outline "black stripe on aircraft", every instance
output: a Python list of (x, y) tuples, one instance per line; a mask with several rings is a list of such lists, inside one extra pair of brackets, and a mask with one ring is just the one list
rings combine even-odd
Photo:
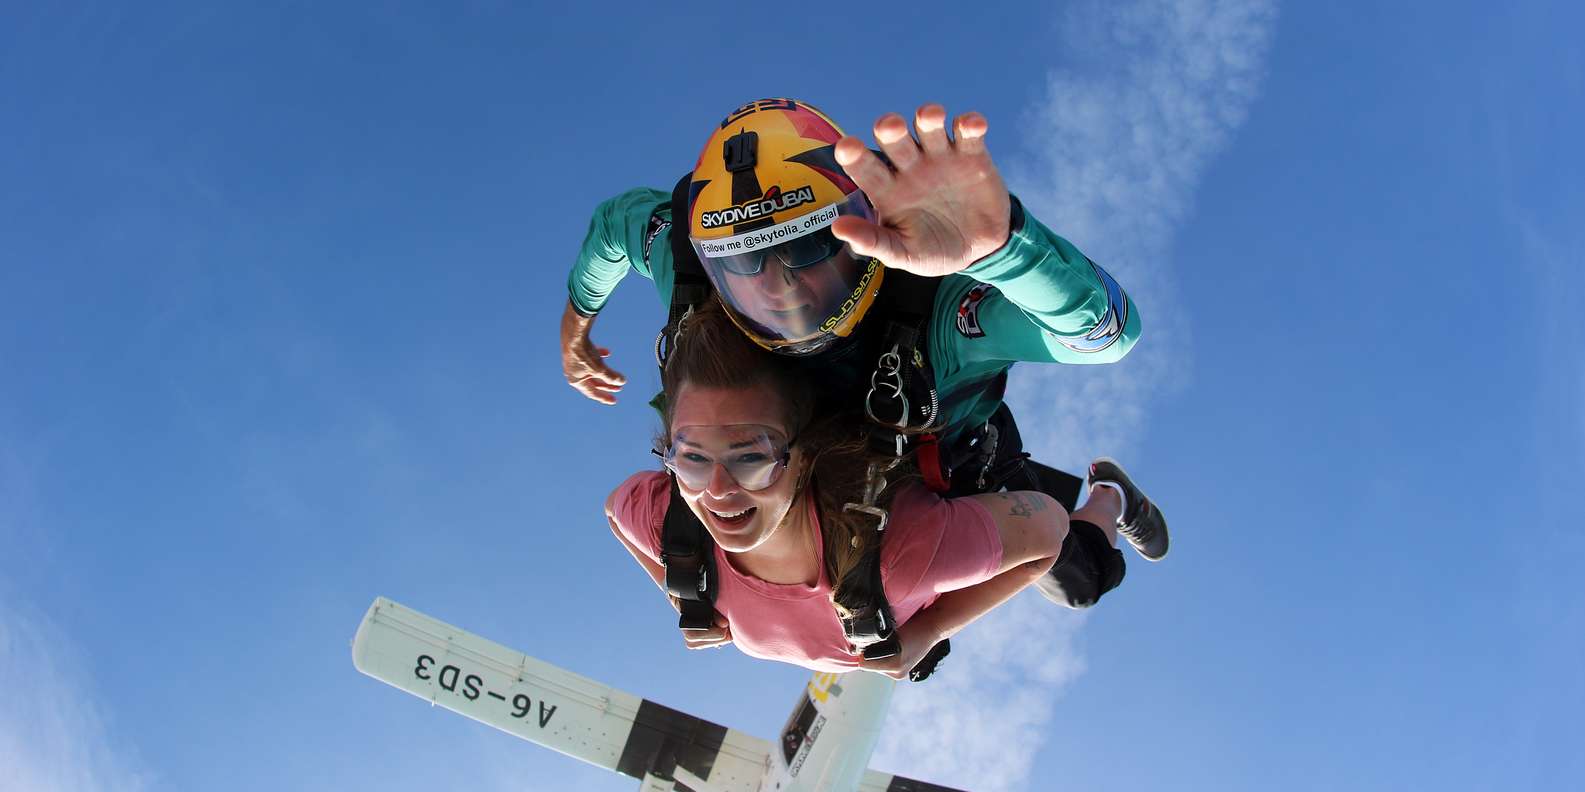
[(701, 779), (709, 779), (716, 758), (724, 742), (727, 728), (644, 699), (641, 703), (615, 770), (641, 780), (648, 772), (671, 780), (678, 765)]
[(938, 785), (899, 776), (895, 776), (887, 787), (885, 792), (964, 792), (964, 790)]

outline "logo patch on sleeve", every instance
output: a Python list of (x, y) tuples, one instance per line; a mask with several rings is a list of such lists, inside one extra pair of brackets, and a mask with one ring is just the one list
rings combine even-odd
[(978, 338), (986, 336), (978, 320), (978, 311), (981, 303), (988, 293), (993, 291), (994, 287), (989, 284), (980, 283), (973, 287), (964, 295), (958, 307), (956, 318), (956, 325), (959, 333), (968, 338)]
[(652, 246), (659, 234), (669, 228), (672, 223), (668, 220), (661, 218), (658, 210), (650, 215), (643, 240), (642, 247), (642, 253), (645, 263), (649, 265)]
[(1105, 350), (1121, 338), (1129, 320), (1129, 300), (1118, 283), (1102, 268), (1090, 261), (1091, 266), (1107, 295), (1107, 309), (1093, 330), (1079, 338), (1057, 337), (1060, 343), (1077, 353), (1092, 353)]

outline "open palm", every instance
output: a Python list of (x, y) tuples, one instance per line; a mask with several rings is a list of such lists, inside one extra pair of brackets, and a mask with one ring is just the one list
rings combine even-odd
[(891, 112), (874, 123), (874, 139), (890, 161), (891, 168), (853, 136), (844, 137), (837, 145), (836, 158), (877, 209), (876, 223), (848, 215), (838, 219), (832, 231), (860, 255), (877, 257), (884, 265), (928, 277), (956, 273), (1005, 244), (1009, 234), (1010, 196), (983, 143), (989, 125), (981, 114), (969, 112), (955, 119), (952, 137), (947, 136), (945, 107), (928, 103), (915, 113), (916, 141), (903, 117)]

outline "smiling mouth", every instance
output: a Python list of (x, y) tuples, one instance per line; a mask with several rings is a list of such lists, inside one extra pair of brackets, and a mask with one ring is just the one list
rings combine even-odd
[(738, 527), (749, 521), (757, 510), (757, 507), (749, 507), (741, 511), (724, 513), (707, 509), (716, 522), (724, 527)]

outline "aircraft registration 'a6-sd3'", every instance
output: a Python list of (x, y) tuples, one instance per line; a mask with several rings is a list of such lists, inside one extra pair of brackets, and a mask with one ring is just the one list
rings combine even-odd
[(798, 792), (824, 790), (871, 792), (960, 792), (949, 788), (867, 769), (895, 684), (891, 679), (873, 673), (813, 674), (777, 743), (769, 742), (619, 691), (460, 630), (381, 597), (372, 603), (353, 641), (353, 661), (358, 670), (437, 705), (583, 761), (639, 779), (641, 792)]

